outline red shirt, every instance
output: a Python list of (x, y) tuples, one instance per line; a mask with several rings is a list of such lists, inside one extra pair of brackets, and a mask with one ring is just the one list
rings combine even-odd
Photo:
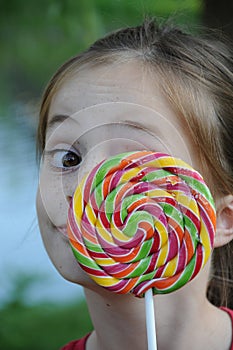
[[(232, 323), (232, 332), (233, 330), (233, 310), (231, 310), (225, 307), (221, 307), (222, 310), (226, 311), (229, 315), (231, 319)], [(233, 332), (232, 334), (232, 341), (231, 346), (229, 350), (233, 350)]]
[[(90, 334), (90, 333), (84, 337), (79, 340), (73, 341), (64, 346), (61, 350), (85, 350), (86, 344), (86, 342)], [(222, 310), (226, 311), (229, 315), (231, 319), (232, 323), (232, 330), (233, 328), (233, 310), (227, 309), (229, 308), (221, 307)], [(228, 350), (233, 350), (233, 339), (232, 337), (232, 341), (231, 348)]]
[(90, 335), (90, 333), (88, 334), (84, 337), (78, 340), (71, 341), (71, 342), (67, 344), (63, 347), (62, 346), (61, 350), (85, 350), (86, 346), (86, 344), (87, 340)]

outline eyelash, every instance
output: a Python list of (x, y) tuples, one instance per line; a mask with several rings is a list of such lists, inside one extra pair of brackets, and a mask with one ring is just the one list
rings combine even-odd
[[(62, 170), (63, 172), (76, 170), (79, 165), (80, 165), (82, 161), (82, 157), (78, 151), (71, 149), (55, 149), (50, 151), (45, 151), (45, 156), (47, 159), (51, 168), (57, 170), (55, 171), (60, 171)], [(69, 166), (64, 166), (64, 157), (66, 156), (69, 155), (73, 157), (77, 157), (75, 161), (77, 163), (76, 164)]]

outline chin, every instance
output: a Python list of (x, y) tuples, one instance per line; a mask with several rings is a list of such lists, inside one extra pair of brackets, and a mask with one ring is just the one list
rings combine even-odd
[(38, 220), (39, 224), (40, 231), (44, 246), (49, 257), (52, 263), (58, 272), (64, 279), (68, 281), (91, 289), (95, 287), (96, 283), (82, 270), (74, 256), (69, 243), (68, 238), (63, 236), (52, 224), (48, 217), (45, 214), (44, 217), (40, 216), (41, 220)]
[(63, 278), (68, 281), (72, 283), (77, 284), (83, 287), (91, 289), (95, 288), (96, 284), (79, 265), (72, 253), (70, 250), (68, 256), (61, 258), (61, 256), (60, 255), (59, 259), (54, 259), (51, 255), (50, 258), (51, 260), (56, 269)]

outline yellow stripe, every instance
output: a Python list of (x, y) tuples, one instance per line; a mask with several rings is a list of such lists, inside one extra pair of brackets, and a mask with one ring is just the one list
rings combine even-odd
[(88, 218), (88, 220), (94, 227), (96, 223), (96, 221), (97, 219), (92, 207), (93, 206), (90, 206), (89, 202), (86, 206), (85, 211)]
[(150, 161), (144, 164), (144, 166), (148, 166), (161, 168), (172, 167), (179, 167), (186, 168), (192, 170), (193, 170), (193, 167), (192, 167), (188, 164), (180, 159), (175, 158), (171, 157), (164, 157), (159, 159)]
[(121, 178), (119, 184), (121, 184), (127, 182), (132, 178), (138, 175), (138, 174), (141, 170), (141, 168), (137, 167), (132, 169), (131, 169), (124, 173)]
[(159, 164), (160, 167), (171, 167), (169, 166), (176, 167), (182, 167), (187, 168), (193, 170), (193, 168), (191, 166), (180, 159), (171, 157), (164, 157), (157, 160), (155, 160), (155, 163)]
[(199, 210), (196, 201), (191, 197), (189, 197), (180, 192), (176, 192), (176, 200), (180, 203), (185, 207), (192, 211), (198, 218), (200, 215)]
[(168, 277), (173, 276), (176, 270), (177, 266), (177, 264), (178, 256), (174, 257), (171, 261), (169, 261), (161, 277)]
[(161, 249), (159, 255), (156, 266), (156, 268), (161, 266), (164, 265), (164, 264), (166, 260), (168, 249), (168, 243), (166, 243)]
[(82, 194), (78, 191), (76, 191), (76, 197), (74, 201), (74, 214), (77, 222), (80, 226), (80, 222), (82, 218), (83, 212), (83, 205)]
[(97, 276), (99, 277), (92, 275), (89, 276), (99, 285), (105, 287), (113, 286), (117, 284), (120, 280), (113, 277), (101, 277)]
[(151, 190), (147, 191), (149, 197), (162, 197), (173, 198), (173, 196), (168, 193), (168, 192), (161, 189), (154, 189), (156, 190)]
[(119, 230), (117, 228), (113, 223), (112, 221), (111, 223), (111, 230), (112, 236), (113, 236), (117, 239), (123, 242), (127, 242), (131, 240), (133, 238), (127, 236)]
[(83, 188), (85, 184), (86, 177), (84, 178), (83, 178), (81, 182), (77, 188), (76, 189), (73, 197), (74, 213), (77, 223), (80, 224), (80, 221), (82, 217), (83, 213)]
[(96, 229), (100, 236), (107, 242), (111, 244), (114, 244), (114, 242), (112, 238), (110, 233), (105, 229), (99, 220), (98, 218), (96, 224)]
[(103, 266), (107, 266), (114, 265), (117, 263), (111, 258), (95, 258), (95, 261), (98, 265)]
[(155, 219), (154, 222), (154, 226), (160, 237), (160, 242), (159, 249), (166, 243), (168, 239), (168, 235), (166, 227), (159, 221)]
[(208, 232), (204, 223), (201, 218), (201, 222), (200, 239), (202, 245), (203, 245), (205, 253), (204, 256), (203, 266), (204, 266), (208, 259), (210, 255), (212, 250), (211, 247), (209, 236)]

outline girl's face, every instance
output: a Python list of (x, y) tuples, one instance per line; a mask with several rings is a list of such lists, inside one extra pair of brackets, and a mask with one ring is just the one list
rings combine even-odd
[(60, 273), (67, 279), (90, 288), (98, 288), (82, 270), (78, 265), (69, 246), (66, 228), (67, 216), (69, 203), (76, 187), (85, 173), (93, 168), (99, 161), (118, 153), (137, 150), (143, 150), (162, 151), (184, 160), (198, 170), (198, 163), (195, 158), (195, 153), (188, 134), (162, 94), (159, 89), (159, 82), (153, 72), (153, 77), (136, 61), (122, 64), (82, 70), (65, 81), (53, 98), (49, 111), (45, 150), (42, 159), (39, 185), (37, 199), (37, 210), (40, 229), (45, 247), (53, 263)]

